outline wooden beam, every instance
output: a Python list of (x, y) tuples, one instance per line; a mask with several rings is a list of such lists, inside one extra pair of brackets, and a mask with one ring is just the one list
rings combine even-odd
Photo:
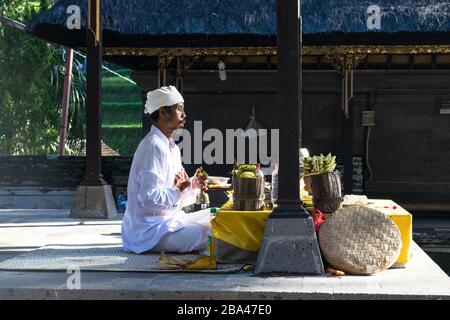
[(0, 16), (0, 22), (4, 24), (19, 30), (21, 31), (25, 31), (25, 25), (19, 22), (9, 18), (8, 17)]
[(87, 94), (86, 111), (87, 133), (86, 164), (86, 174), (82, 185), (95, 186), (106, 185), (101, 170), (101, 77), (102, 51), (100, 13), (100, 9), (99, 0), (89, 0), (89, 27), (87, 31)]

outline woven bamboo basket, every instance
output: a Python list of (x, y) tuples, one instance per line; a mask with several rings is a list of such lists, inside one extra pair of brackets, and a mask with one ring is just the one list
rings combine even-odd
[(335, 268), (351, 274), (368, 275), (383, 271), (387, 269), (393, 265), (399, 257), (402, 246), (401, 235), (399, 230), (391, 218), (380, 212), (373, 209), (362, 207), (353, 206), (341, 209), (331, 216), (321, 225), (318, 238), (322, 254), (326, 261)]

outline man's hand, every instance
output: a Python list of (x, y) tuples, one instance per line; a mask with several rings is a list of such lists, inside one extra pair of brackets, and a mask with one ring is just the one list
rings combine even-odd
[(182, 169), (175, 175), (174, 184), (174, 186), (179, 188), (182, 191), (187, 188), (190, 184), (189, 178), (187, 174), (184, 169)]
[(205, 180), (203, 177), (199, 176), (199, 169), (197, 169), (192, 181), (192, 187), (195, 189), (207, 190), (208, 181), (207, 177)]

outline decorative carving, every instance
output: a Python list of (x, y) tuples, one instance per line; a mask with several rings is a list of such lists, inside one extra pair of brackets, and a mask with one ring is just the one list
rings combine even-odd
[(184, 56), (188, 57), (205, 56), (211, 56), (250, 55), (276, 55), (276, 48), (270, 47), (212, 47), (210, 48), (104, 48), (104, 55), (121, 55), (144, 56)]
[[(131, 48), (109, 47), (103, 49), (103, 54), (109, 56), (160, 56), (175, 57), (182, 56), (189, 57), (212, 56), (247, 56), (276, 55), (277, 51), (276, 47), (218, 47), (166, 48)], [(372, 54), (373, 55), (398, 54), (450, 54), (450, 45), (413, 45), (403, 46), (302, 46), (302, 55), (309, 55), (344, 56), (349, 55), (358, 57), (362, 55)]]
[(171, 63), (174, 59), (174, 57), (172, 56), (160, 56), (159, 59), (159, 63), (162, 69), (163, 68), (167, 68)]
[(351, 54), (349, 55), (369, 54), (374, 55), (397, 54), (450, 54), (450, 45), (408, 45), (390, 46), (378, 45), (376, 46), (305, 46), (303, 49), (303, 55), (344, 55)]
[(344, 112), (347, 119), (348, 119), (349, 107), (349, 101), (353, 98), (354, 94), (354, 71), (357, 66), (368, 54), (366, 53), (357, 52), (349, 53), (351, 52), (342, 53), (337, 54), (327, 55), (332, 65), (338, 69), (341, 73), (342, 97), (341, 108)]
[(327, 55), (332, 65), (341, 71), (346, 70), (353, 70), (357, 67), (360, 62), (364, 60), (367, 55), (368, 54), (360, 53), (354, 54), (349, 53), (345, 54), (341, 54)]

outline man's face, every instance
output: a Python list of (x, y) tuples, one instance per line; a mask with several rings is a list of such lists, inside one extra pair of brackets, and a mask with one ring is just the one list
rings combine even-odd
[(169, 123), (171, 128), (174, 129), (184, 128), (184, 125), (186, 121), (186, 115), (184, 111), (184, 103), (179, 103), (172, 106), (171, 107), (171, 111)]

